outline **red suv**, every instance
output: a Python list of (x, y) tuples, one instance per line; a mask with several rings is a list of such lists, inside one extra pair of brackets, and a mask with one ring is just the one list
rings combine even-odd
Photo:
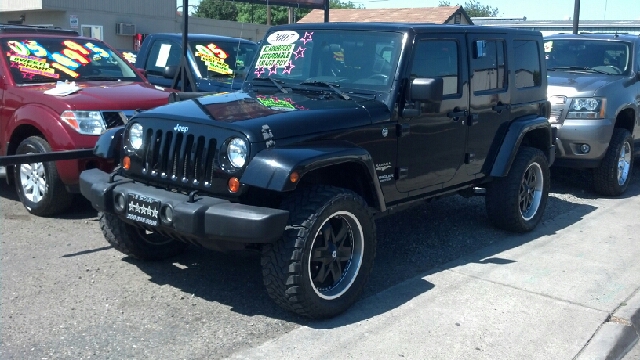
[[(99, 136), (108, 129), (125, 124), (134, 113), (167, 104), (169, 93), (150, 84), (131, 64), (105, 43), (97, 39), (82, 37), (75, 31), (26, 26), (0, 25), (0, 156), (17, 154), (38, 153), (85, 148), (93, 148)], [(48, 216), (62, 213), (72, 204), (75, 194), (79, 193), (78, 183), (80, 171), (91, 168), (99, 168), (109, 172), (115, 164), (92, 158), (21, 165), (5, 169), (8, 183), (14, 182), (21, 201), (30, 213), (39, 216)]]

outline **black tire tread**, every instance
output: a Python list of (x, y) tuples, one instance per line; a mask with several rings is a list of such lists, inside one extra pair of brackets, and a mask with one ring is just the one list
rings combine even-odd
[(183, 252), (187, 248), (188, 244), (175, 240), (163, 245), (147, 245), (134, 230), (133, 226), (126, 223), (116, 215), (102, 212), (98, 212), (98, 216), (101, 230), (106, 240), (110, 244), (117, 250), (126, 255), (142, 260), (163, 260), (177, 255)]
[(625, 186), (620, 186), (617, 183), (617, 163), (620, 146), (628, 139), (631, 147), (631, 168), (632, 170), (634, 161), (633, 150), (633, 140), (629, 131), (623, 128), (615, 128), (609, 146), (599, 167), (593, 169), (593, 187), (595, 191), (601, 195), (608, 196), (620, 196), (627, 188), (631, 178), (631, 169)]
[[(521, 146), (511, 166), (509, 173), (506, 177), (494, 178), (487, 188), (485, 203), (487, 214), (492, 224), (498, 228), (514, 232), (524, 232), (531, 231), (538, 223), (546, 206), (549, 189), (549, 169), (546, 157), (540, 149), (525, 146)], [(514, 211), (514, 209), (519, 209), (518, 201), (518, 197), (522, 173), (528, 164), (533, 159), (537, 160), (542, 167), (543, 175), (545, 175), (544, 193), (539, 208), (535, 217), (526, 224), (518, 210)]]
[[(64, 184), (58, 175), (57, 169), (52, 161), (49, 165), (46, 161), (44, 164), (46, 168), (49, 185), (49, 198), (43, 199), (45, 203), (38, 207), (32, 207), (28, 211), (32, 214), (37, 216), (46, 217), (56, 215), (62, 213), (70, 208), (76, 198), (74, 194), (68, 192)], [(51, 152), (52, 149), (46, 140), (39, 136), (35, 135), (29, 137), (21, 142), (15, 154), (20, 154), (21, 144), (35, 143), (46, 152)], [(19, 169), (17, 165), (13, 170), (14, 176), (14, 184), (19, 197), (23, 205), (25, 200), (20, 189)]]
[[(283, 308), (304, 317), (315, 319), (327, 318), (332, 316), (305, 299), (301, 285), (300, 273), (303, 267), (302, 261), (305, 244), (305, 236), (315, 222), (322, 210), (331, 204), (331, 199), (335, 199), (340, 196), (349, 198), (359, 203), (367, 212), (375, 235), (375, 222), (366, 202), (359, 195), (354, 192), (336, 187), (320, 185), (301, 189), (296, 194), (285, 199), (280, 207), (290, 212), (290, 218), (282, 240), (263, 247), (261, 261), (264, 283), (268, 294), (274, 302)], [(371, 267), (362, 266), (360, 275), (364, 278), (364, 284), (352, 296), (359, 297), (371, 271)], [(375, 246), (373, 246), (373, 258), (375, 258)], [(370, 242), (375, 245), (375, 238)]]

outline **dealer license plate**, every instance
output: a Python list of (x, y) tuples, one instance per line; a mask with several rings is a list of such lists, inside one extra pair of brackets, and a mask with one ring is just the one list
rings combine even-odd
[(148, 197), (136, 194), (129, 194), (126, 217), (131, 220), (142, 223), (147, 225), (156, 226), (158, 225), (158, 215), (160, 208), (160, 201), (153, 198)]

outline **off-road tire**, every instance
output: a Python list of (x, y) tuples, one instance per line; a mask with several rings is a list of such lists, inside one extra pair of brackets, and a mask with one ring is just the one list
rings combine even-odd
[[(69, 193), (58, 174), (56, 166), (54, 161), (42, 163), (44, 168), (44, 178), (46, 183), (44, 194), (41, 200), (37, 202), (32, 202), (26, 197), (21, 182), (20, 175), (21, 165), (16, 165), (13, 169), (13, 180), (19, 199), (28, 212), (34, 215), (44, 217), (60, 214), (68, 209), (75, 199), (75, 194)], [(30, 153), (39, 154), (51, 152), (52, 150), (47, 141), (41, 137), (37, 136), (31, 136), (20, 143), (15, 151), (17, 155)]]
[[(298, 190), (283, 201), (281, 208), (290, 211), (288, 224), (282, 237), (276, 243), (263, 246), (261, 262), (264, 284), (270, 297), (281, 307), (304, 317), (315, 319), (324, 319), (333, 317), (345, 311), (357, 301), (369, 277), (372, 268), (376, 250), (376, 228), (372, 213), (363, 199), (352, 191), (329, 186), (314, 186)], [(313, 244), (323, 225), (329, 217), (343, 221), (342, 216), (349, 217), (352, 213), (361, 229), (361, 233), (351, 232), (347, 235), (354, 239), (361, 236), (363, 246), (360, 259), (360, 266), (357, 270), (350, 285), (338, 281), (336, 286), (346, 286), (343, 293), (332, 299), (321, 297), (311, 279), (310, 257)], [(349, 263), (357, 265), (358, 259), (353, 255)], [(345, 266), (345, 273), (353, 269), (349, 266)], [(353, 222), (353, 218), (348, 219)]]
[[(619, 196), (625, 192), (630, 182), (634, 163), (634, 142), (631, 134), (628, 130), (621, 128), (615, 128), (608, 148), (602, 161), (599, 167), (592, 169), (593, 179), (593, 188), (598, 194), (606, 196)], [(626, 179), (621, 186), (618, 181), (618, 169), (621, 151), (625, 143), (626, 143), (630, 152), (630, 160), (628, 172)]]
[(98, 212), (100, 227), (106, 240), (117, 250), (125, 254), (141, 260), (162, 260), (176, 256), (184, 252), (188, 245), (187, 243), (172, 239), (157, 233), (146, 234), (144, 230), (128, 224), (117, 216), (110, 213)]
[[(547, 203), (550, 186), (550, 172), (547, 158), (540, 149), (523, 146), (520, 147), (507, 176), (493, 179), (486, 188), (485, 206), (489, 219), (494, 226), (506, 230), (516, 232), (527, 232), (533, 230), (541, 220)], [(533, 215), (525, 216), (521, 210), (521, 192), (523, 184), (526, 180), (524, 176), (528, 169), (532, 171), (540, 170), (538, 176), (542, 174), (542, 183), (539, 190), (539, 201), (531, 201), (538, 204)]]

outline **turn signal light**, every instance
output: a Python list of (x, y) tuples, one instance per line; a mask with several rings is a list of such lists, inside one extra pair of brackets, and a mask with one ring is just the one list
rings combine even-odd
[(125, 170), (129, 170), (130, 168), (131, 163), (130, 162), (130, 157), (126, 156), (123, 159), (123, 167)]
[(295, 171), (291, 173), (289, 178), (292, 183), (296, 183), (299, 179), (299, 174)]
[(229, 190), (231, 193), (235, 193), (238, 192), (240, 186), (239, 179), (235, 177), (233, 177), (228, 180), (228, 186)]

